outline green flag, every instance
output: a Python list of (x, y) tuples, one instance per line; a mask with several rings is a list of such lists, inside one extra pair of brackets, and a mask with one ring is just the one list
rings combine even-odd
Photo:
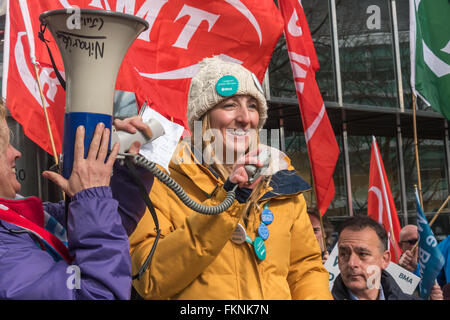
[(421, 98), (436, 111), (442, 114), (450, 120), (450, 0), (410, 0), (410, 34), (411, 68), (411, 84), (413, 93)]

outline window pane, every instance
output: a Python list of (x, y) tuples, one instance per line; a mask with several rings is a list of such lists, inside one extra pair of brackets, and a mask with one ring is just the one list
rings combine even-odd
[[(444, 144), (443, 140), (419, 139), (418, 142), (419, 158), (423, 203), (425, 212), (436, 212), (444, 202), (448, 195), (448, 187), (445, 170), (446, 164)], [(403, 146), (405, 169), (405, 173), (408, 211), (410, 216), (416, 217), (416, 208), (414, 192), (414, 187), (418, 182), (417, 176), (416, 161), (414, 147), (414, 139), (405, 137)]]
[(286, 41), (283, 35), (278, 42), (274, 50), (269, 66), (269, 72), (270, 94), (273, 97), (296, 98), (296, 92), (294, 84), (293, 77), (288, 54), (286, 46)]
[[(291, 131), (289, 132), (285, 132), (285, 141), (286, 153), (291, 159), (293, 165), (296, 169), (298, 174), (311, 185), (313, 184), (309, 160), (304, 133), (299, 131)], [(344, 178), (345, 174), (343, 163), (343, 156), (341, 151), (333, 177), (335, 185), (335, 196), (330, 205), (326, 213), (327, 217), (343, 216), (347, 216), (347, 200), (345, 182)], [(315, 202), (314, 192), (312, 191), (304, 194), (308, 206), (312, 206)], [(339, 146), (341, 147), (341, 140), (338, 139)]]
[(307, 1), (302, 1), (303, 6), (310, 30), (316, 52), (319, 62), (320, 68), (316, 75), (316, 79), (324, 101), (337, 101), (334, 78), (333, 65), (331, 33), (328, 1), (318, 0), (311, 0)]
[(342, 143), (342, 137), (336, 137), (339, 147), (340, 152), (337, 164), (334, 173), (333, 178), (335, 186), (335, 196), (331, 203), (329, 208), (326, 214), (328, 217), (345, 216), (349, 215), (347, 202), (347, 191), (345, 177), (345, 172), (344, 157)]
[[(312, 178), (309, 160), (304, 133), (299, 131), (289, 131), (285, 133), (285, 146), (286, 154), (291, 158), (292, 164), (295, 168), (298, 174), (307, 182), (312, 186)], [(308, 206), (311, 206), (314, 199), (313, 193), (312, 191), (304, 194), (305, 198), (307, 202)]]
[(340, 60), (343, 94), (343, 101), (350, 104), (373, 105), (388, 107), (397, 107), (397, 101), (396, 82), (395, 77), (389, 5), (389, 1), (385, 0), (344, 0), (336, 2), (339, 46), (340, 50)]
[[(324, 101), (336, 101), (335, 88), (334, 82), (331, 45), (330, 26), (327, 1), (319, 0), (307, 0), (302, 2), (319, 62), (320, 68), (316, 75), (316, 79)], [(284, 34), (280, 39), (274, 51), (269, 68), (269, 75), (271, 95), (275, 97), (297, 98), (293, 77), (285, 40)]]

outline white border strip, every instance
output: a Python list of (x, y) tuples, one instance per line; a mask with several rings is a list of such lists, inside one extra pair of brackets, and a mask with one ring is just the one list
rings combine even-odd
[(3, 58), (2, 91), (2, 96), (5, 100), (6, 99), (7, 91), (7, 84), (9, 68), (10, 43), (10, 13), (9, 15), (10, 7), (10, 0), (7, 0), (7, 7), (5, 25), (4, 47), (3, 48)]
[(36, 65), (35, 46), (34, 36), (28, 7), (27, 0), (19, 0), (19, 4), (21, 9), (23, 19), (25, 26), (28, 41), (30, 50), (30, 55), (31, 61), (33, 65)]

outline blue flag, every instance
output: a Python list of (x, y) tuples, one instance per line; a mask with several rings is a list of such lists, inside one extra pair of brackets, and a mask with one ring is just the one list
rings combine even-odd
[(419, 284), (419, 293), (422, 299), (428, 299), (429, 295), (437, 277), (441, 270), (445, 262), (444, 258), (438, 247), (438, 243), (430, 227), (421, 207), (417, 191), (416, 189), (417, 223), (419, 238), (419, 248), (418, 261), (421, 280)]
[(438, 282), (441, 286), (442, 287), (449, 282), (450, 282), (450, 234), (446, 239), (439, 243), (438, 247), (445, 259), (445, 263), (443, 268), (439, 276), (438, 277)]

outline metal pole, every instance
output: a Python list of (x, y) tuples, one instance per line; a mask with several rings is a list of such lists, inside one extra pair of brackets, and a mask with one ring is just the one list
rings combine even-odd
[(285, 134), (284, 129), (283, 120), (284, 119), (280, 118), (280, 147), (282, 152), (286, 152), (285, 141)]
[(334, 61), (334, 68), (336, 87), (336, 92), (338, 105), (342, 107), (343, 105), (342, 83), (341, 80), (340, 59), (339, 54), (339, 44), (338, 39), (337, 28), (336, 7), (335, 0), (329, 0), (330, 21), (332, 41), (332, 46), (333, 52), (332, 50)]
[[(340, 65), (339, 45), (337, 29), (337, 24), (336, 5), (335, 0), (329, 0), (330, 24), (330, 29), (332, 40), (332, 48), (335, 82), (337, 101), (339, 106), (343, 108), (343, 102), (342, 83)], [(342, 126), (342, 142), (344, 157), (346, 191), (347, 195), (347, 202), (348, 212), (350, 216), (353, 216), (352, 192), (351, 189), (351, 177), (349, 157), (348, 151), (347, 128), (345, 110), (341, 110), (343, 123)]]
[(350, 217), (351, 216), (353, 216), (352, 192), (351, 187), (351, 181), (350, 164), (348, 151), (347, 128), (347, 124), (345, 120), (345, 112), (346, 111), (342, 110), (344, 120), (342, 126), (343, 130), (342, 134), (343, 144), (344, 159), (345, 173), (345, 177), (347, 197), (347, 204)]
[[(400, 111), (404, 112), (405, 109), (404, 104), (404, 98), (402, 74), (401, 66), (400, 51), (398, 27), (396, 4), (396, 0), (390, 0), (390, 14), (393, 39), (393, 47), (395, 71), (397, 87), (398, 102)], [(408, 225), (408, 214), (407, 203), (406, 188), (404, 167), (403, 150), (400, 115), (396, 114), (396, 127), (397, 133), (396, 138), (398, 162), (400, 185), (400, 192), (403, 215), (403, 221), (404, 225)]]
[(399, 106), (401, 111), (404, 112), (404, 98), (403, 93), (402, 74), (401, 67), (399, 41), (398, 26), (396, 6), (396, 0), (391, 0), (390, 5), (391, 21), (393, 40), (394, 65), (395, 65), (396, 74), (397, 90)]
[(421, 176), (419, 159), (418, 142), (417, 131), (416, 110), (416, 98), (414, 94), (415, 93), (412, 94), (413, 98), (413, 119), (414, 139), (415, 154), (416, 166), (417, 176), (418, 186), (418, 190), (420, 201), (420, 205), (424, 210), (422, 193), (421, 180)]
[(279, 112), (279, 132), (280, 146), (280, 150), (283, 152), (287, 151), (286, 150), (285, 140), (284, 123), (283, 115), (283, 111), (280, 107)]
[(405, 174), (404, 165), (403, 152), (403, 148), (400, 117), (398, 113), (396, 116), (396, 121), (397, 133), (396, 140), (398, 160), (399, 173), (400, 185), (401, 200), (403, 215), (403, 224), (406, 225), (408, 224), (408, 217), (407, 200), (406, 191)]

